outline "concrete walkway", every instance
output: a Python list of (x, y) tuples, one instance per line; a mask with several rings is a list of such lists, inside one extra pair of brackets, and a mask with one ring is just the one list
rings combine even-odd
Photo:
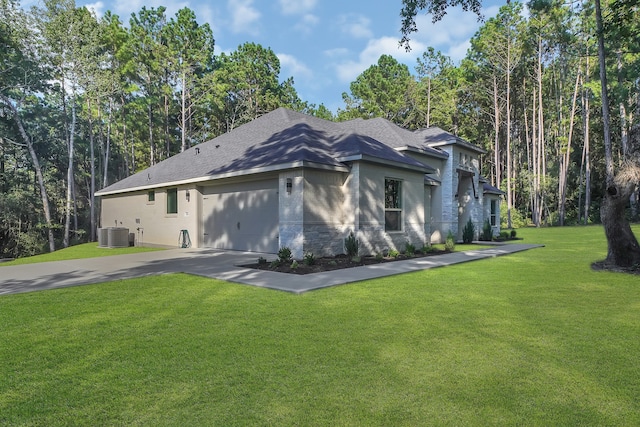
[(345, 269), (305, 275), (288, 274), (238, 267), (238, 265), (255, 263), (260, 255), (268, 259), (275, 259), (275, 255), (207, 249), (177, 249), (86, 259), (0, 267), (0, 296), (11, 294), (90, 284), (162, 274), (185, 273), (255, 286), (297, 293), (370, 279), (505, 255), (543, 246), (527, 244), (506, 244), (487, 249), (481, 249)]

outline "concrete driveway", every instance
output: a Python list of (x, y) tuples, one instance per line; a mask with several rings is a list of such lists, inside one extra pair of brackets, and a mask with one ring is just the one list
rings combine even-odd
[(238, 265), (255, 263), (260, 255), (270, 260), (277, 257), (273, 254), (266, 254), (208, 249), (177, 249), (86, 259), (0, 267), (0, 296), (11, 294), (90, 284), (162, 274), (179, 273), (186, 273), (238, 283), (296, 293), (364, 280), (393, 275), (505, 255), (543, 246), (526, 244), (508, 244), (491, 248), (452, 253), (433, 257), (427, 257), (305, 275), (298, 275), (244, 268)]

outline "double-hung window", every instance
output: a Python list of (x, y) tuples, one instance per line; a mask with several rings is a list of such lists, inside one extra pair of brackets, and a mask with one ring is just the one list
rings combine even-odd
[(387, 178), (385, 181), (385, 231), (402, 231), (402, 182), (399, 180)]
[(498, 201), (496, 200), (491, 200), (490, 205), (490, 222), (491, 226), (496, 226), (497, 224)]

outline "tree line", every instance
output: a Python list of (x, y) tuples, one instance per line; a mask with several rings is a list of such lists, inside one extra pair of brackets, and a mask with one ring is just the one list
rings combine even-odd
[[(483, 176), (505, 191), (505, 226), (588, 223), (600, 221), (599, 204), (605, 191), (606, 165), (602, 125), (602, 94), (598, 70), (594, 3), (589, 1), (567, 4), (551, 1), (530, 3), (526, 17), (521, 3), (506, 3), (495, 17), (486, 20), (471, 42), (467, 56), (458, 64), (431, 47), (419, 55), (413, 70), (386, 54), (354, 80), (343, 97), (344, 107), (335, 112), (299, 99), (292, 78), (281, 79), (279, 59), (270, 49), (248, 42), (231, 53), (214, 55), (214, 39), (210, 26), (198, 24), (194, 12), (186, 8), (167, 18), (165, 8), (143, 8), (129, 19), (128, 26), (108, 11), (100, 20), (70, 0), (45, 0), (42, 6), (25, 12), (14, 0), (0, 0), (0, 200), (0, 257), (26, 255), (95, 238), (98, 211), (94, 191), (282, 106), (336, 121), (380, 116), (411, 130), (435, 125), (486, 148), (481, 164)], [(617, 0), (605, 6), (605, 24), (602, 32), (609, 54), (605, 64), (610, 74), (611, 114), (615, 162), (623, 162), (640, 109), (640, 49), (638, 0)], [(637, 216), (637, 187), (632, 197), (630, 215)]]
[(300, 101), (292, 77), (281, 81), (279, 60), (272, 50), (255, 43), (245, 43), (232, 53), (214, 55), (214, 38), (208, 23), (200, 26), (193, 11), (185, 7), (169, 18), (164, 7), (152, 8), (143, 7), (130, 17), (127, 25), (116, 15), (109, 12), (99, 19), (85, 8), (76, 6), (74, 0), (45, 0), (40, 7), (24, 10), (15, 0), (0, 0), (0, 258), (28, 255), (95, 238), (98, 211), (95, 191), (184, 150), (192, 145), (208, 140), (281, 106), (311, 113), (326, 110)]

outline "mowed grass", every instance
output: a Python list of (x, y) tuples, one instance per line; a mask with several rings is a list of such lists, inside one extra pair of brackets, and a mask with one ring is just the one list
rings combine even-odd
[(20, 258), (10, 261), (0, 263), (0, 267), (5, 266), (20, 265), (47, 262), (99, 257), (129, 254), (152, 251), (163, 250), (162, 248), (142, 247), (110, 248), (99, 247), (97, 243), (93, 242), (71, 246), (67, 248), (57, 250), (53, 252), (24, 258)]
[(640, 426), (640, 277), (623, 274), (591, 271), (589, 263), (604, 258), (607, 244), (601, 227), (517, 230), (526, 243), (544, 243), (546, 247), (508, 256), (347, 285), (297, 295), (184, 275), (172, 275), (0, 297), (0, 425), (275, 425), (282, 426), (331, 425), (341, 426), (386, 425), (593, 425)]

